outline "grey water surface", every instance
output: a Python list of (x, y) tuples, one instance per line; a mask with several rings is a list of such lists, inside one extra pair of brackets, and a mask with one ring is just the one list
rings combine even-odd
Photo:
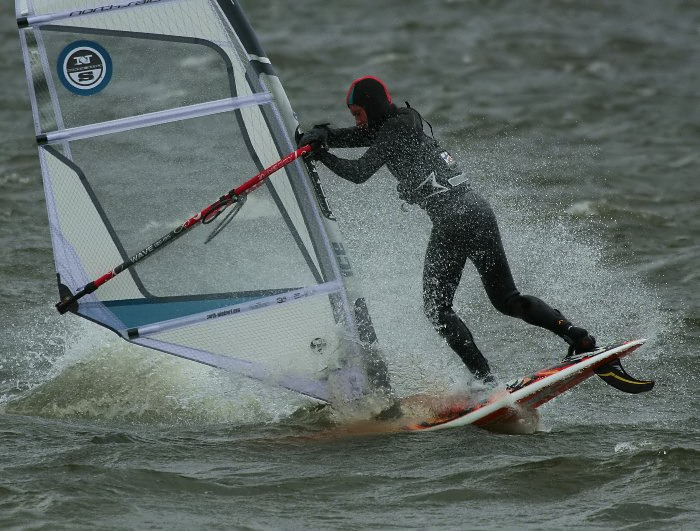
[[(253, 2), (242, 2), (304, 125), (353, 123), (343, 100), (353, 78), (370, 73), (385, 80), (397, 104), (409, 101), (431, 124), (436, 136), (467, 169), (472, 185), (493, 203), (518, 288), (547, 300), (605, 343), (645, 336), (647, 344), (625, 362), (630, 374), (657, 379), (656, 389), (644, 395), (623, 395), (594, 378), (543, 407), (537, 431), (527, 434), (498, 434), (470, 427), (431, 433), (328, 436), (333, 419), (308, 409), (306, 400), (159, 353), (132, 347), (110, 333), (53, 309), (57, 298), (51, 246), (25, 77), (11, 2), (0, 10), (0, 405), (0, 528), (92, 529), (409, 529), (697, 529), (700, 524), (699, 350), (700, 339), (700, 3), (694, 1), (428, 0)], [(321, 167), (323, 185), (354, 260), (398, 395), (459, 393), (470, 385), (467, 372), (422, 317), (420, 279), (430, 222), (420, 210), (402, 207), (385, 169), (361, 187), (343, 182)], [(502, 381), (550, 364), (565, 353), (565, 344), (551, 334), (498, 314), (489, 304), (472, 267), (466, 268), (455, 304)]]

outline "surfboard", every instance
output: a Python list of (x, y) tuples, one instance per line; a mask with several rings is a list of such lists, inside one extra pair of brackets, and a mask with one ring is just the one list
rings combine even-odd
[[(451, 428), (468, 425), (487, 427), (514, 420), (526, 412), (531, 412), (561, 394), (596, 374), (602, 378), (605, 382), (622, 391), (634, 394), (651, 390), (654, 384), (652, 380), (637, 380), (625, 372), (620, 362), (620, 358), (627, 356), (643, 345), (646, 339), (638, 339), (604, 347), (600, 347), (594, 351), (566, 358), (561, 362), (528, 375), (514, 380), (479, 399), (464, 397), (443, 401), (441, 405), (444, 409), (438, 409), (433, 417), (422, 420), (412, 421), (401, 426), (403, 431), (425, 431)], [(404, 401), (410, 408), (411, 402), (415, 402), (417, 397), (412, 397)]]

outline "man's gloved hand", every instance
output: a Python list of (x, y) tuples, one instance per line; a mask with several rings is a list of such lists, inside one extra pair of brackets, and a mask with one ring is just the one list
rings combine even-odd
[(328, 124), (319, 124), (321, 125), (316, 125), (309, 131), (300, 135), (297, 139), (297, 146), (299, 147), (310, 144), (312, 148), (312, 152), (308, 156), (314, 159), (320, 154), (328, 150), (328, 137), (329, 135)]

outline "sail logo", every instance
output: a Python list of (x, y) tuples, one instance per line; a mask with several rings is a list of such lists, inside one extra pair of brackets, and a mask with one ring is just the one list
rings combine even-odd
[(81, 10), (72, 12), (69, 15), (70, 17), (98, 13), (125, 8), (128, 8), (147, 4), (160, 2), (162, 0), (138, 0), (132, 1), (122, 4), (113, 4), (91, 8)]
[(455, 164), (455, 161), (453, 157), (446, 151), (441, 151), (440, 156), (443, 160), (448, 166), (451, 166)]
[(111, 79), (112, 71), (112, 60), (107, 51), (100, 45), (94, 42), (85, 40), (74, 42), (65, 47), (59, 56), (57, 63), (58, 76), (65, 88), (75, 94), (87, 96), (95, 94), (104, 89)]
[(437, 178), (435, 171), (433, 171), (415, 188), (419, 189), (425, 186), (430, 186), (430, 188), (423, 192), (427, 194), (422, 200), (424, 200), (437, 194), (445, 192), (450, 189), (438, 183)]

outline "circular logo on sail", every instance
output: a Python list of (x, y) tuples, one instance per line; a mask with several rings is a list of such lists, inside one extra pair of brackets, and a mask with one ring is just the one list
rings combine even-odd
[(81, 95), (92, 95), (104, 89), (111, 79), (112, 69), (112, 61), (107, 51), (97, 43), (90, 41), (76, 41), (65, 47), (59, 56), (57, 65), (59, 78), (65, 87), (73, 93)]

